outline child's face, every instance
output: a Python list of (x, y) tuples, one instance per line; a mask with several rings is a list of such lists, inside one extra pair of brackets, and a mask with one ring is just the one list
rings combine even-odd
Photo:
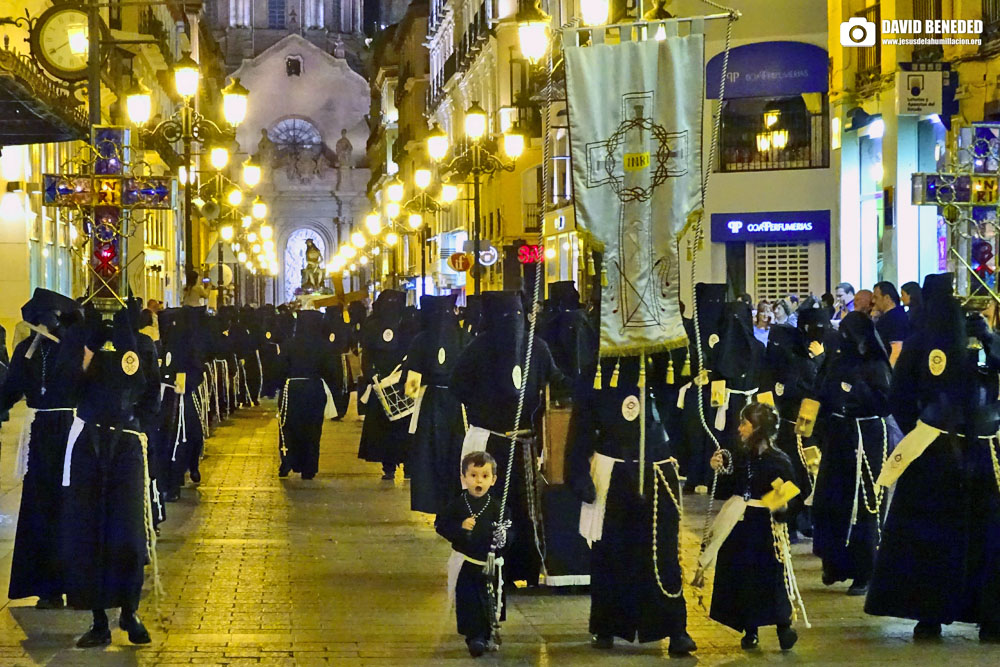
[(496, 478), (491, 465), (481, 466), (470, 465), (463, 475), (463, 480), (469, 493), (476, 498), (482, 497), (494, 485)]
[(748, 420), (744, 418), (739, 425), (738, 430), (740, 436), (742, 441), (745, 442), (749, 439), (753, 432), (755, 427), (751, 424)]

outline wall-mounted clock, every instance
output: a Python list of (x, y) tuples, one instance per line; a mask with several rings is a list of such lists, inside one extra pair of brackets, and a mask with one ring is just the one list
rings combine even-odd
[[(41, 65), (54, 76), (65, 81), (77, 81), (87, 78), (88, 70), (88, 15), (86, 9), (76, 4), (58, 4), (44, 11), (34, 24), (29, 37), (31, 52)], [(102, 42), (107, 42), (110, 37), (106, 25), (100, 20)], [(107, 47), (102, 43), (101, 53), (103, 58), (107, 53)]]

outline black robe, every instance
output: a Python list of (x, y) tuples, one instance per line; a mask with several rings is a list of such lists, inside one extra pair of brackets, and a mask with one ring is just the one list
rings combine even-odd
[[(887, 498), (877, 504), (874, 482), (880, 474), (884, 458), (891, 452), (899, 438), (898, 429), (889, 414), (888, 401), (891, 372), (887, 356), (880, 350), (866, 358), (845, 349), (834, 356), (824, 371), (819, 388), (822, 418), (825, 422), (822, 432), (822, 457), (817, 477), (812, 509), (813, 535), (813, 552), (822, 559), (824, 576), (835, 581), (851, 579), (864, 584), (870, 580)], [(859, 433), (864, 454), (859, 490), (855, 491)], [(856, 523), (852, 524), (852, 513), (856, 497), (857, 509)]]
[(406, 369), (420, 373), (423, 392), (415, 433), (412, 438), (408, 471), (411, 475), (411, 510), (434, 514), (440, 512), (461, 490), (459, 472), (465, 428), (461, 402), (447, 389), (451, 373), (467, 341), (467, 335), (459, 325), (457, 317), (453, 311), (425, 315), (426, 329), (415, 337), (407, 355)]
[(28, 445), (27, 472), (23, 480), (19, 513), (14, 543), (8, 598), (15, 599), (33, 596), (50, 598), (64, 593), (63, 567), (59, 557), (60, 535), (57, 522), (53, 525), (53, 518), (59, 516), (62, 508), (63, 490), (61, 486), (62, 469), (68, 433), (73, 421), (74, 398), (71, 384), (67, 383), (60, 367), (64, 356), (59, 354), (60, 344), (43, 338), (29, 360), (24, 356), (34, 340), (34, 334), (16, 347), (0, 400), (0, 411), (5, 412), (24, 397), (29, 407), (38, 410), (32, 423)]
[[(399, 291), (387, 290), (381, 293), (371, 316), (364, 323), (361, 336), (362, 358), (362, 370), (368, 384), (376, 374), (381, 380), (389, 376), (397, 366), (401, 366), (412, 339), (406, 337), (402, 321), (404, 297)], [(369, 392), (358, 457), (369, 462), (381, 462), (385, 467), (394, 468), (400, 463), (406, 463), (409, 453), (408, 419), (403, 418), (391, 421), (373, 389)], [(368, 385), (359, 385), (359, 399)], [(398, 388), (402, 392), (402, 379)]]
[[(451, 543), (454, 550), (481, 562), (486, 561), (492, 543), (493, 529), (500, 517), (500, 498), (489, 493), (478, 499), (464, 491), (451, 499), (437, 516), (435, 522), (435, 530)], [(492, 603), (489, 596), (488, 579), (481, 565), (465, 560), (462, 565), (456, 584), (455, 594), (457, 629), (467, 640), (478, 639), (489, 640), (492, 634)], [(469, 507), (475, 512), (482, 512), (476, 520), (476, 525), (470, 532), (462, 528), (463, 521), (471, 516)], [(505, 618), (506, 607), (505, 594), (502, 601), (503, 607), (500, 620)], [(498, 583), (496, 574), (493, 579), (494, 590)], [(509, 581), (505, 571), (505, 580)]]
[[(186, 472), (198, 470), (205, 436), (199, 410), (203, 408), (199, 388), (204, 372), (203, 361), (207, 345), (206, 330), (202, 326), (203, 310), (186, 306), (181, 309), (164, 311), (161, 315), (161, 333), (164, 345), (163, 384), (170, 386), (162, 387), (161, 425), (155, 449), (158, 461), (154, 467), (164, 480), (157, 485), (161, 493), (174, 496), (184, 484)], [(175, 389), (179, 372), (184, 374), (184, 394), (178, 394)]]
[[(718, 551), (712, 599), (709, 617), (716, 621), (741, 632), (761, 626), (791, 624), (792, 608), (784, 585), (784, 566), (776, 559), (771, 512), (766, 508), (748, 506), (742, 520), (737, 523)], [(733, 475), (720, 475), (719, 486), (724, 496), (739, 495), (759, 500), (772, 489), (771, 484), (777, 478), (788, 481), (794, 472), (789, 457), (780, 450), (770, 447), (758, 457), (736, 449), (733, 453)], [(775, 513), (774, 521), (786, 520), (782, 513)]]
[[(637, 358), (622, 359), (617, 389), (608, 384), (615, 365), (615, 359), (602, 360), (602, 388), (593, 390), (593, 375), (582, 378), (575, 393), (569, 440), (571, 448), (567, 457), (568, 482), (583, 502), (594, 502), (595, 490), (590, 474), (590, 458), (596, 452), (622, 461), (614, 464), (608, 491), (602, 538), (593, 543), (590, 580), (591, 606), (589, 628), (594, 635), (620, 637), (629, 641), (646, 642), (686, 634), (686, 610), (684, 596), (670, 597), (661, 592), (653, 562), (653, 512), (657, 514), (657, 564), (660, 584), (672, 595), (682, 590), (682, 577), (678, 559), (679, 513), (670, 496), (680, 499), (680, 484), (674, 467), (664, 461), (671, 457), (664, 428), (657, 418), (654, 391), (646, 388), (646, 452), (643, 495), (639, 494), (638, 473), (640, 422)], [(671, 486), (668, 492), (654, 469), (654, 462)], [(654, 485), (658, 485), (654, 507)]]
[[(85, 424), (73, 444), (68, 484), (64, 487), (65, 499), (62, 515), (62, 554), (66, 564), (67, 604), (76, 609), (138, 608), (147, 558), (146, 507), (148, 490), (145, 485), (143, 448), (133, 411), (142, 393), (144, 380), (141, 364), (137, 372), (128, 376), (123, 370), (122, 357), (133, 344), (116, 336), (114, 340), (116, 351), (97, 351), (79, 384), (78, 418)], [(80, 354), (72, 356), (82, 364), (82, 347)], [(96, 341), (91, 335), (88, 347)]]
[(904, 432), (912, 429), (917, 418), (929, 425), (944, 430), (896, 481), (865, 606), (866, 613), (937, 623), (965, 622), (978, 623), (996, 633), (1000, 627), (1000, 499), (990, 453), (998, 427), (997, 409), (1000, 360), (1000, 345), (993, 334), (985, 338), (987, 365), (978, 365), (977, 350), (947, 351), (947, 368), (938, 379), (928, 375), (928, 353), (932, 346), (943, 350), (945, 346), (932, 342), (937, 324), (929, 318), (923, 329), (905, 341), (894, 370), (889, 406)]
[(350, 401), (349, 375), (346, 356), (350, 349), (351, 343), (351, 328), (344, 320), (342, 307), (332, 306), (327, 308), (324, 319), (330, 356), (333, 364), (333, 374), (330, 389), (337, 409), (338, 419), (346, 415)]
[(318, 312), (304, 312), (299, 314), (296, 334), (283, 345), (278, 359), (281, 371), (282, 388), (279, 395), (279, 454), (283, 467), (307, 477), (313, 477), (318, 469), (319, 448), (327, 399), (324, 381), (328, 385), (335, 381), (335, 362), (331, 355), (321, 353), (328, 343), (323, 334), (321, 316)]

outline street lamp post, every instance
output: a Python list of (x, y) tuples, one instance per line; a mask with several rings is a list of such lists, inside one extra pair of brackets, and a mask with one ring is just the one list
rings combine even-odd
[(414, 173), (414, 183), (418, 191), (414, 196), (403, 205), (403, 209), (411, 211), (408, 221), (410, 229), (419, 236), (420, 241), (421, 265), (421, 280), (419, 294), (424, 294), (426, 287), (427, 268), (426, 266), (428, 225), (426, 219), (428, 213), (437, 214), (446, 209), (454, 201), (457, 190), (448, 183), (442, 184), (440, 201), (436, 199), (427, 192), (432, 180), (432, 174), (430, 170), (425, 168), (418, 168)]
[[(185, 52), (174, 66), (174, 79), (176, 91), (182, 98), (182, 106), (168, 118), (159, 123), (155, 128), (145, 129), (145, 123), (149, 121), (148, 114), (133, 115), (131, 119), (138, 126), (142, 135), (150, 137), (161, 137), (171, 143), (181, 142), (184, 166), (186, 172), (184, 225), (185, 243), (185, 269), (187, 274), (194, 271), (192, 203), (193, 169), (191, 163), (193, 142), (204, 145), (234, 139), (236, 128), (246, 117), (248, 90), (235, 78), (223, 91), (223, 113), (229, 127), (225, 130), (198, 112), (191, 101), (198, 89), (200, 73), (198, 63), (191, 58), (190, 53)], [(127, 97), (127, 107), (131, 115), (133, 109), (150, 110), (149, 91), (136, 90)]]
[[(472, 268), (474, 283), (474, 294), (481, 294), (481, 264), (480, 259), (481, 237), (481, 179), (483, 175), (490, 175), (503, 171), (514, 171), (516, 159), (523, 153), (525, 142), (524, 136), (519, 130), (516, 124), (503, 135), (503, 152), (510, 160), (506, 161), (498, 154), (493, 152), (483, 144), (487, 135), (487, 113), (477, 102), (473, 102), (472, 106), (465, 112), (465, 135), (469, 141), (466, 149), (454, 156), (452, 160), (442, 171), (449, 172), (457, 171), (471, 174), (473, 182), (473, 249)], [(427, 138), (428, 154), (436, 161), (443, 159), (447, 151), (447, 136), (436, 124)]]

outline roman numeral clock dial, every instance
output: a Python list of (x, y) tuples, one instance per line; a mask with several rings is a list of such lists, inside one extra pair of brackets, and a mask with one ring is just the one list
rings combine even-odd
[[(32, 53), (46, 70), (54, 76), (65, 81), (78, 81), (87, 77), (89, 46), (88, 14), (85, 9), (75, 4), (67, 4), (63, 3), (52, 7), (43, 12), (34, 25), (29, 38)], [(101, 31), (102, 41), (106, 41), (108, 37), (106, 26), (101, 21)], [(102, 57), (106, 52), (106, 47), (102, 45)]]

